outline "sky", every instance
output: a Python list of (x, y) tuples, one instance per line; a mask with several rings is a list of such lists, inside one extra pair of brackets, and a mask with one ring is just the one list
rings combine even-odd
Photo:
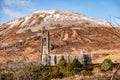
[(91, 17), (98, 18), (105, 20), (107, 20), (117, 24), (120, 24), (120, 0), (0, 0), (0, 24), (13, 20), (14, 20), (21, 17), (27, 16), (31, 14), (36, 11), (45, 10), (60, 10), (71, 11), (77, 13), (83, 14)]

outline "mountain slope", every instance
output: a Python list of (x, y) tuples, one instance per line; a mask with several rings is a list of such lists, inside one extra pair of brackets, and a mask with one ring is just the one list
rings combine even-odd
[(64, 11), (54, 10), (50, 11), (39, 11), (34, 13), (29, 16), (20, 18), (16, 20), (5, 23), (1, 25), (0, 26), (0, 58), (1, 58), (0, 62), (6, 62), (9, 60), (15, 60), (13, 61), (20, 60), (24, 60), (24, 59), (26, 55), (29, 59), (29, 61), (37, 61), (39, 60), (40, 38), (41, 33), (41, 29), (44, 25), (50, 32), (50, 39), (51, 53), (55, 53), (74, 54), (78, 54), (80, 53), (80, 49), (84, 49), (92, 54), (93, 54), (93, 60), (96, 60), (96, 57), (98, 58), (104, 57), (104, 55), (114, 54), (120, 52), (120, 39), (119, 35), (115, 32), (113, 28), (110, 28), (110, 24), (105, 21), (99, 19), (88, 17), (87, 16), (76, 13)]
[(16, 32), (16, 35), (18, 32), (18, 34), (23, 32), (24, 31), (29, 29), (33, 32), (37, 31), (42, 28), (39, 26), (45, 26), (49, 28), (52, 28), (57, 26), (58, 25), (62, 26), (63, 27), (75, 25), (76, 26), (80, 26), (82, 24), (86, 25), (85, 24), (87, 25), (85, 26), (98, 26), (100, 25), (105, 26), (109, 26), (109, 23), (106, 22), (98, 19), (89, 17), (79, 14), (71, 12), (63, 11), (56, 10), (53, 10), (49, 11), (40, 11), (36, 12), (29, 16), (21, 18), (18, 19), (4, 24), (2, 26), (1, 24), (0, 30), (0, 34), (4, 34), (3, 33), (5, 34), (11, 30), (11, 29), (16, 27), (19, 28)]

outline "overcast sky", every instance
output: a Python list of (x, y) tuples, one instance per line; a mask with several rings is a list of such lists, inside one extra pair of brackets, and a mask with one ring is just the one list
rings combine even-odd
[(70, 11), (82, 14), (93, 17), (102, 19), (106, 20), (110, 20), (110, 16), (111, 18), (111, 19), (114, 23), (118, 23), (119, 25), (120, 20), (116, 18), (116, 17), (120, 18), (120, 0), (0, 0), (0, 24), (4, 23), (8, 21), (13, 20), (20, 17), (26, 16), (31, 14), (35, 11), (44, 10), (63, 10)]

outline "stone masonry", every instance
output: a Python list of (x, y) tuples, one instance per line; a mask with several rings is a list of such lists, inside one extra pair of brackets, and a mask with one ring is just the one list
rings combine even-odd
[(91, 60), (88, 54), (85, 53), (81, 50), (80, 54), (50, 54), (50, 38), (49, 31), (45, 29), (45, 27), (42, 28), (41, 41), (41, 49), (40, 47), (41, 51), (40, 49), (41, 53), (40, 51), (41, 64), (46, 65), (54, 66), (54, 65), (58, 64), (59, 59), (60, 61), (61, 56), (65, 56), (64, 57), (67, 62), (71, 62), (74, 58), (76, 58), (83, 64), (87, 64), (91, 63)]

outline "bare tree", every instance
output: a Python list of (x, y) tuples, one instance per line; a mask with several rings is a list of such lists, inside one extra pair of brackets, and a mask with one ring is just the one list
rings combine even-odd
[[(120, 33), (119, 24), (116, 25), (118, 26), (113, 25), (111, 21), (111, 17), (110, 16), (110, 21), (106, 21), (110, 24), (111, 28), (116, 36), (120, 38)], [(115, 71), (111, 77), (111, 79), (109, 80), (115, 80), (115, 77), (117, 73), (120, 68), (120, 64), (119, 63)], [(120, 19), (120, 17), (116, 17), (114, 18)]]

